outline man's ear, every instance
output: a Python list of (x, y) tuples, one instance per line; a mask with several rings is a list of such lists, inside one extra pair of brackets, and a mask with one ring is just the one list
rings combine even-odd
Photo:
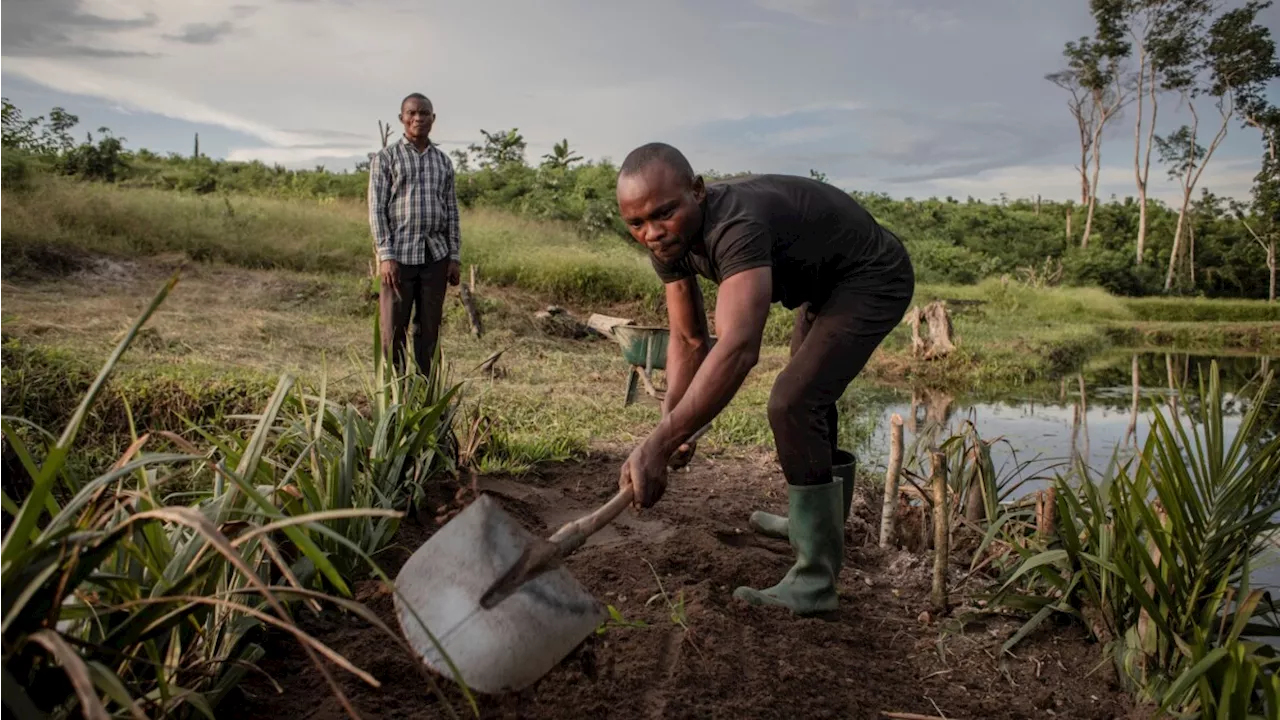
[(700, 175), (696, 175), (693, 181), (692, 186), (693, 194), (696, 201), (700, 202), (704, 199), (706, 192), (704, 178)]

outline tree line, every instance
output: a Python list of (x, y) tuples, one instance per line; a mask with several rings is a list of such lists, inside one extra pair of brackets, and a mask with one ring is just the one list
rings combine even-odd
[[(1005, 275), (1040, 285), (1093, 285), (1128, 296), (1172, 293), (1213, 297), (1274, 298), (1274, 250), (1277, 224), (1275, 184), (1258, 181), (1252, 203), (1231, 202), (1204, 189), (1183, 206), (1170, 207), (1153, 198), (1054, 202), (1037, 198), (892, 198), (882, 193), (854, 190), (849, 192), (908, 244), (921, 282), (967, 284)], [(200, 194), (237, 193), (299, 198), (364, 200), (367, 189), (367, 160), (350, 169), (293, 169), (262, 163), (218, 160), (201, 153), (197, 136), (190, 154), (130, 150), (105, 127), (77, 143), (71, 133), (79, 120), (59, 107), (31, 119), (5, 99), (3, 130), (3, 187), (12, 192), (34, 185), (40, 175), (53, 173), (128, 187), (152, 188)], [(460, 204), (468, 208), (490, 208), (573, 226), (587, 242), (629, 240), (615, 203), (616, 166), (609, 160), (584, 160), (564, 138), (533, 163), (527, 159), (527, 142), (517, 127), (492, 131), (481, 129), (479, 141), (452, 151)], [(1186, 269), (1167, 290), (1159, 265), (1174, 255), (1179, 231), (1193, 240)], [(1143, 236), (1145, 263), (1134, 263), (1134, 244)], [(395, 126), (379, 122), (379, 138), (385, 146)], [(703, 173), (710, 181), (739, 175), (707, 169)], [(825, 174), (811, 169), (810, 176), (825, 182)]]
[[(1087, 208), (1078, 243), (1086, 249), (1093, 238), (1104, 130), (1130, 114), (1133, 130), (1132, 154), (1138, 219), (1132, 249), (1135, 268), (1161, 260), (1148, 243), (1153, 230), (1148, 195), (1153, 152), (1180, 188), (1177, 218), (1164, 264), (1162, 292), (1193, 291), (1209, 279), (1209, 268), (1196, 261), (1205, 239), (1197, 236), (1197, 213), (1208, 208), (1193, 199), (1203, 173), (1233, 126), (1258, 134), (1260, 163), (1250, 202), (1229, 201), (1224, 207), (1244, 226), (1247, 241), (1259, 247), (1268, 273), (1268, 297), (1275, 299), (1277, 236), (1280, 232), (1280, 170), (1276, 160), (1280, 126), (1280, 110), (1266, 98), (1267, 85), (1280, 77), (1274, 39), (1257, 17), (1272, 4), (1253, 0), (1229, 11), (1214, 0), (1090, 0), (1095, 32), (1066, 43), (1064, 50), (1065, 67), (1045, 77), (1068, 93), (1068, 108), (1075, 121), (1079, 142), (1080, 204)], [(1171, 100), (1188, 109), (1191, 120), (1161, 135), (1156, 131), (1161, 109)]]

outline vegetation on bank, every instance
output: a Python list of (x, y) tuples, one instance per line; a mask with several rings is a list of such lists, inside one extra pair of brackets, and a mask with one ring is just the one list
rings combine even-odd
[(1184, 411), (1166, 412), (1158, 398), (1151, 402), (1154, 418), (1151, 433), (1134, 458), (1091, 469), (1079, 457), (1053, 479), (1055, 521), (1030, 538), (1024, 533), (1026, 509), (1010, 509), (991, 516), (983, 542), (1002, 571), (988, 600), (992, 609), (1025, 613), (1027, 624), (1004, 644), (1009, 651), (1054, 615), (1083, 624), (1099, 642), (1125, 688), (1141, 701), (1191, 717), (1276, 717), (1280, 712), (1280, 651), (1264, 641), (1280, 636), (1280, 610), (1272, 593), (1250, 585), (1250, 570), (1262, 561), (1280, 526), (1280, 406), (1259, 400), (1266, 397), (1275, 374), (1266, 373), (1232, 435), (1224, 425), (1225, 397), (1215, 362), (1196, 388), (1181, 388)]

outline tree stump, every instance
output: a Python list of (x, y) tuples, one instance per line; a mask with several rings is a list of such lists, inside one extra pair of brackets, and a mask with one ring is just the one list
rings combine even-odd
[[(914, 307), (908, 312), (906, 318), (912, 329), (912, 356), (928, 360), (946, 356), (956, 349), (953, 339), (953, 326), (944, 301), (934, 301), (922, 308)], [(920, 331), (922, 323), (927, 326), (928, 338), (923, 337)]]
[(955, 347), (952, 340), (953, 328), (949, 314), (944, 303), (939, 301), (930, 304), (924, 311), (928, 324), (930, 336), (930, 347), (926, 354), (926, 359), (944, 356), (954, 351)]

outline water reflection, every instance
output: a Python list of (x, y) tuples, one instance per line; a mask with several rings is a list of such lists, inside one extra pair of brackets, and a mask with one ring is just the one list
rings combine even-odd
[[(998, 394), (961, 393), (920, 388), (908, 393), (888, 392), (859, 397), (844, 415), (842, 439), (882, 472), (888, 453), (888, 419), (894, 412), (903, 416), (908, 459), (913, 450), (935, 446), (961, 430), (961, 422), (970, 421), (985, 440), (1000, 440), (990, 448), (997, 472), (1003, 475), (1030, 461), (1027, 472), (1042, 476), (1020, 486), (1014, 498), (1048, 487), (1054, 470), (1062, 470), (1074, 455), (1083, 458), (1094, 470), (1103, 471), (1115, 456), (1122, 461), (1138, 453), (1151, 431), (1154, 402), (1163, 406), (1166, 417), (1172, 413), (1199, 424), (1205, 417), (1198, 385), (1208, 382), (1211, 361), (1218, 361), (1223, 404), (1221, 409), (1226, 443), (1234, 437), (1252, 401), (1280, 407), (1280, 382), (1273, 382), (1265, 398), (1254, 397), (1273, 364), (1273, 358), (1241, 355), (1200, 355), (1180, 353), (1142, 353), (1105, 356), (1092, 361), (1078, 373), (1051, 385)], [(1257, 571), (1258, 582), (1280, 590), (1280, 567), (1273, 563)], [(1280, 427), (1263, 427), (1248, 446), (1259, 447), (1275, 437)]]
[[(887, 391), (873, 398), (862, 397), (843, 415), (865, 418), (870, 432), (860, 433), (857, 421), (842, 426), (843, 441), (855, 444), (868, 458), (880, 458), (887, 453), (887, 417), (896, 412), (903, 416), (909, 446), (914, 440), (923, 447), (941, 442), (965, 421), (972, 421), (984, 439), (1001, 438), (995, 459), (997, 466), (1032, 459), (1046, 467), (1067, 462), (1075, 454), (1097, 469), (1104, 469), (1115, 451), (1122, 460), (1131, 456), (1142, 446), (1150, 432), (1153, 402), (1164, 404), (1166, 417), (1172, 413), (1199, 423), (1206, 417), (1198, 389), (1201, 376), (1207, 380), (1210, 361), (1218, 360), (1222, 387), (1224, 428), (1230, 438), (1236, 432), (1263, 379), (1272, 366), (1272, 358), (1266, 357), (1141, 353), (1101, 358), (1071, 377), (1063, 378), (1052, 390), (1042, 387), (987, 395), (922, 388), (907, 393)], [(1280, 406), (1280, 382), (1274, 382), (1262, 402)], [(1278, 428), (1264, 428), (1253, 444), (1261, 444), (1274, 437)], [(1185, 397), (1178, 389), (1187, 388)]]

